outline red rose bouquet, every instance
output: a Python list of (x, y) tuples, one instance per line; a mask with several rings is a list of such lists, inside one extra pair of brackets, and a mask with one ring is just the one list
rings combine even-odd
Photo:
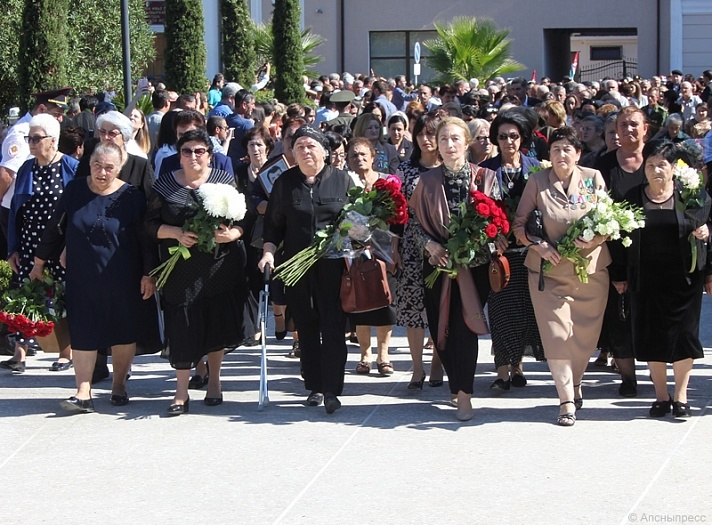
[(500, 234), (506, 236), (510, 231), (510, 225), (502, 203), (498, 203), (480, 191), (472, 191), (470, 195), (470, 200), (460, 204), (459, 213), (453, 213), (447, 230), (449, 235), (445, 246), (449, 255), (447, 265), (443, 267), (438, 267), (424, 280), (427, 287), (432, 288), (441, 274), (445, 273), (449, 278), (455, 278), (462, 267), (480, 266), (489, 262), (492, 249), (490, 245)]
[(64, 310), (62, 302), (63, 288), (61, 284), (53, 280), (49, 273), (45, 271), (41, 279), (31, 281), (29, 278), (25, 278), (20, 287), (6, 291), (0, 299), (0, 322), (6, 325), (11, 332), (18, 332), (24, 337), (46, 337), (52, 333), (56, 321), (64, 316)]
[(320, 258), (356, 257), (366, 248), (370, 248), (375, 254), (388, 262), (392, 262), (389, 255), (391, 234), (388, 230), (389, 224), (406, 224), (408, 219), (407, 202), (401, 190), (401, 181), (397, 177), (390, 175), (384, 179), (377, 180), (370, 191), (360, 187), (355, 187), (349, 190), (348, 201), (334, 221), (324, 229), (317, 232), (314, 239), (310, 245), (276, 268), (276, 275), (288, 286), (295, 285)]

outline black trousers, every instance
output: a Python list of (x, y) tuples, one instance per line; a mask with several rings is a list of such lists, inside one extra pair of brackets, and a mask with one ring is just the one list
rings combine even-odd
[[(465, 323), (462, 312), (462, 300), (457, 280), (452, 280), (450, 307), (445, 350), (438, 352), (448, 377), (448, 383), (452, 394), (456, 394), (460, 391), (472, 395), (478, 355), (478, 336), (469, 329)], [(448, 278), (441, 276), (431, 290), (425, 286), (425, 305), (429, 328), (437, 348), (438, 342), (439, 305), (443, 279)], [(488, 274), (488, 264), (467, 270), (460, 270), (472, 272), (480, 301), (484, 308), (490, 289)], [(425, 259), (423, 268), (425, 278), (435, 269)]]
[(320, 259), (295, 286), (286, 288), (287, 304), (292, 314), (299, 337), (302, 370), (307, 390), (340, 395), (343, 390), (345, 365), (347, 358), (347, 348), (344, 336), (345, 318), (340, 302), (340, 291), (341, 277), (345, 267), (343, 259)]

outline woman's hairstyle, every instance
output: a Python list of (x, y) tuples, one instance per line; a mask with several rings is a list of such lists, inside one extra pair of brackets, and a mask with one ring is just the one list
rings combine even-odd
[(389, 129), (392, 124), (399, 122), (402, 123), (405, 129), (409, 128), (408, 127), (408, 121), (407, 117), (404, 113), (400, 112), (395, 112), (389, 117), (387, 125)]
[(667, 118), (665, 122), (666, 127), (670, 125), (671, 124), (676, 125), (681, 127), (683, 122), (682, 118), (677, 114), (670, 114)]
[(173, 121), (180, 111), (172, 110), (174, 111), (167, 111), (162, 118), (157, 136), (156, 145), (156, 149), (160, 149), (163, 145), (173, 145), (177, 142), (177, 137), (175, 129), (173, 125)]
[(281, 133), (282, 137), (284, 137), (288, 129), (295, 126), (300, 127), (306, 124), (306, 120), (300, 116), (291, 117), (287, 116), (287, 117), (283, 118), (282, 122)]
[(101, 142), (96, 145), (93, 151), (90, 158), (90, 162), (100, 155), (116, 155), (119, 159), (121, 168), (124, 165), (128, 157), (128, 153), (122, 148), (112, 142)]
[(104, 123), (108, 123), (119, 130), (125, 143), (129, 141), (133, 138), (133, 127), (128, 117), (117, 111), (108, 111), (97, 118), (95, 128), (100, 129)]
[(64, 154), (69, 155), (74, 155), (79, 147), (82, 146), (86, 137), (86, 131), (81, 127), (68, 127), (61, 131), (58, 144), (58, 150)]
[(566, 121), (566, 111), (563, 104), (555, 100), (548, 100), (544, 102), (548, 115), (552, 116), (556, 118), (558, 123), (557, 128), (565, 125)]
[(457, 117), (444, 117), (439, 123), (436, 130), (436, 137), (439, 137), (439, 134), (444, 127), (451, 125), (460, 128), (463, 132), (467, 145), (471, 141), (471, 137), (469, 129), (466, 123), (461, 119)]
[(583, 144), (579, 138), (574, 128), (570, 126), (564, 126), (553, 131), (549, 137), (549, 151), (556, 142), (563, 140), (566, 140), (574, 147), (577, 152), (581, 152), (583, 149)]
[(420, 115), (416, 120), (412, 134), (413, 138), (413, 146), (410, 159), (413, 164), (419, 162), (422, 156), (422, 152), (419, 145), (418, 141), (416, 140), (418, 135), (419, 135), (425, 130), (435, 136), (437, 130), (438, 124), (440, 120), (434, 112), (432, 113), (425, 113)]
[(268, 129), (261, 125), (257, 125), (249, 130), (244, 136), (241, 143), (242, 147), (247, 151), (249, 142), (254, 139), (258, 138), (262, 140), (266, 147), (266, 152), (268, 156), (274, 148), (274, 142), (271, 137)]
[(413, 100), (406, 105), (405, 113), (409, 120), (413, 120), (420, 116), (421, 114), (425, 113), (425, 108), (418, 100)]
[(376, 154), (376, 151), (372, 144), (370, 140), (369, 140), (364, 137), (355, 137), (348, 141), (347, 149), (347, 153), (353, 151), (351, 150), (357, 146), (363, 146), (368, 148), (374, 158)]
[(213, 155), (213, 143), (210, 138), (210, 137), (204, 129), (197, 129), (195, 130), (191, 130), (182, 135), (176, 144), (176, 148), (179, 153), (183, 146), (184, 145), (189, 142), (200, 142), (205, 146), (209, 154)]
[(36, 127), (41, 128), (46, 135), (53, 138), (53, 141), (56, 145), (60, 136), (61, 128), (60, 124), (55, 117), (47, 113), (43, 113), (33, 116), (29, 123), (29, 128)]
[(330, 149), (332, 152), (342, 146), (346, 149), (348, 145), (348, 141), (340, 134), (333, 131), (326, 131), (324, 134), (328, 140), (330, 144)]
[(643, 153), (644, 161), (654, 156), (662, 156), (665, 160), (671, 164), (675, 164), (677, 160), (681, 157), (681, 149), (675, 143), (668, 139), (662, 139), (658, 140), (652, 140), (646, 143), (643, 149)]
[(380, 119), (376, 116), (371, 113), (362, 113), (356, 120), (353, 131), (353, 137), (364, 137), (365, 133), (371, 122), (377, 122), (379, 127), (378, 134), (378, 141), (382, 143), (386, 141), (385, 140), (382, 133), (383, 125)]
[(532, 127), (529, 120), (523, 113), (519, 111), (509, 110), (500, 112), (491, 124), (490, 131), (490, 140), (494, 145), (498, 144), (499, 128), (505, 124), (510, 124), (515, 126), (518, 130), (521, 136), (520, 147), (527, 147), (531, 142)]
[(573, 110), (579, 107), (578, 99), (572, 94), (570, 94), (566, 96), (566, 97), (563, 104), (566, 112), (567, 111), (568, 113), (568, 107), (567, 103), (571, 98), (574, 102)]
[[(484, 128), (490, 128), (490, 123), (483, 119), (476, 118), (468, 122), (468, 126), (473, 142), (476, 138)], [(489, 129), (488, 132), (489, 135)]]
[(147, 121), (143, 112), (139, 108), (135, 108), (131, 111), (136, 111), (140, 114), (142, 123), (141, 128), (138, 129), (135, 139), (142, 151), (147, 154), (151, 151), (151, 144), (150, 133), (148, 128)]
[(211, 89), (216, 88), (217, 88), (217, 84), (221, 81), (224, 81), (224, 77), (222, 73), (217, 73), (214, 77), (211, 85)]
[(173, 129), (176, 130), (180, 126), (182, 127), (192, 125), (198, 128), (205, 128), (206, 126), (205, 116), (196, 110), (184, 110), (177, 112), (173, 120)]

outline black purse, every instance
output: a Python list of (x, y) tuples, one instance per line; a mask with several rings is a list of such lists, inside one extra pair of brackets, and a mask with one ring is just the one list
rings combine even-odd
[[(545, 239), (545, 235), (543, 223), (543, 215), (541, 211), (535, 208), (530, 214), (525, 225), (525, 235), (530, 242), (534, 244), (540, 244)], [(544, 278), (544, 273), (543, 269), (545, 260), (542, 257), (540, 265), (538, 289), (539, 291), (543, 291), (545, 287)]]

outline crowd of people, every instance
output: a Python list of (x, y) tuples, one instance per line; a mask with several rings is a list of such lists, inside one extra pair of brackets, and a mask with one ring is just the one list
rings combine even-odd
[[(410, 208), (407, 225), (390, 227), (398, 242), (388, 268), (392, 305), (368, 313), (344, 314), (339, 296), (344, 260), (321, 258), (293, 287), (273, 278), (270, 289), (276, 339), (294, 338), (289, 356), (300, 359), (308, 406), (324, 405), (328, 414), (341, 407), (349, 335), (361, 347), (356, 373), (370, 374), (373, 364), (371, 326), (376, 334), (376, 369), (382, 377), (395, 373), (388, 350), (393, 326), (405, 326), (412, 364), (409, 392), (422, 391), (428, 376), (423, 347), (433, 348), (428, 385), (435, 389), (447, 382), (459, 421), (473, 418), (472, 398), (480, 336), (490, 333), (497, 375), (489, 388), (498, 395), (527, 385), (523, 356), (547, 362), (560, 402), (556, 424), (571, 427), (584, 404), (583, 379), (591, 357), (600, 349), (596, 364), (608, 366), (610, 357), (621, 376), (618, 395), (637, 397), (636, 360), (648, 363), (656, 394), (648, 415), (690, 417), (687, 390), (694, 360), (703, 356), (698, 334), (703, 291), (712, 292), (712, 257), (708, 257), (710, 199), (706, 192), (700, 203), (705, 219), (690, 219), (675, 171), (680, 159), (706, 176), (712, 164), (712, 133), (707, 104), (712, 90), (712, 70), (697, 78), (674, 70), (668, 77), (609, 79), (593, 82), (512, 79), (460, 80), (453, 84), (408, 86), (405, 76), (390, 78), (343, 73), (302, 80), (309, 103), (290, 101), (257, 102), (256, 93), (269, 83), (269, 64), (249, 90), (217, 74), (206, 93), (179, 94), (142, 80), (134, 98), (120, 112), (108, 93), (73, 95), (71, 88), (36, 93), (31, 111), (5, 132), (0, 163), (0, 222), (15, 286), (48, 272), (66, 285), (68, 345), (61, 349), (52, 371), (75, 370), (77, 391), (61, 405), (73, 412), (94, 412), (91, 385), (108, 377), (107, 355), (113, 366), (111, 405), (128, 405), (127, 381), (134, 355), (161, 352), (176, 371), (176, 391), (166, 413), (172, 417), (190, 412), (190, 390), (206, 388), (205, 405), (222, 404), (221, 369), (224, 354), (261, 341), (257, 304), (263, 273), (294, 256), (339, 215), (353, 187), (371, 188), (379, 180), (395, 174)], [(449, 263), (448, 224), (476, 190), (500, 203), (512, 224), (512, 233), (499, 235), (493, 245), (509, 261), (511, 278), (503, 290), (491, 290), (486, 257), (475, 257), (452, 278), (443, 274), (428, 288), (424, 277)], [(580, 282), (573, 264), (555, 249), (568, 227), (596, 205), (597, 190), (643, 208), (647, 226), (631, 235), (631, 248), (602, 235), (574, 241), (587, 261), (587, 283)], [(214, 234), (215, 252), (189, 251), (159, 292), (150, 271), (181, 247), (191, 249), (199, 237), (183, 225), (198, 212), (198, 189), (205, 183), (229, 184), (245, 196), (248, 212), (242, 220), (221, 226)], [(11, 334), (15, 354), (0, 367), (22, 375), (37, 342)], [(135, 104), (141, 96), (150, 96), (153, 111), (146, 115)], [(666, 364), (672, 363), (675, 390), (669, 395)], [(539, 230), (529, 227), (539, 217)]]

